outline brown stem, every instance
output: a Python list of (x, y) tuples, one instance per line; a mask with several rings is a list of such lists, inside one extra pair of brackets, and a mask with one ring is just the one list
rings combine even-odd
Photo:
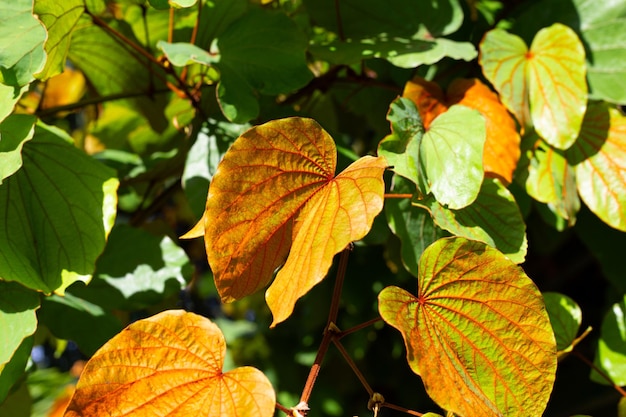
[(337, 318), (339, 307), (340, 297), (347, 266), (348, 257), (353, 245), (351, 244), (343, 250), (341, 254), (335, 282), (331, 304), (329, 312), (327, 325), (314, 362), (311, 368), (301, 395), (301, 402), (308, 403), (313, 387), (318, 376), (322, 363), (331, 341), (334, 339), (337, 333), (335, 323)]
[(589, 366), (594, 370), (608, 382), (618, 393), (624, 397), (626, 397), (626, 391), (621, 387), (613, 382), (611, 378), (601, 369), (596, 366), (596, 365), (583, 355), (576, 350), (573, 350), (572, 353), (573, 354), (582, 361)]
[(341, 343), (337, 338), (333, 338), (332, 340), (335, 345), (342, 355), (344, 359), (353, 371), (361, 383), (368, 393), (370, 397), (375, 393), (350, 356)]
[(172, 43), (173, 41), (174, 22), (175, 16), (175, 10), (172, 6), (169, 10), (168, 31), (168, 37), (167, 39), (168, 43)]
[(279, 410), (286, 414), (287, 416), (291, 416), (293, 415), (292, 410), (291, 410), (288, 408), (277, 402), (276, 401), (275, 407)]
[(419, 416), (423, 416), (424, 414), (413, 410), (407, 409), (403, 407), (393, 404), (385, 402), (380, 406), (384, 407), (403, 412), (410, 415)]
[(338, 340), (349, 334), (353, 333), (364, 328), (368, 327), (377, 322), (381, 321), (382, 320), (381, 316), (376, 318), (372, 319), (341, 332), (336, 335), (336, 339)]
[(402, 199), (411, 198), (414, 196), (411, 194), (384, 194), (384, 198), (397, 198)]

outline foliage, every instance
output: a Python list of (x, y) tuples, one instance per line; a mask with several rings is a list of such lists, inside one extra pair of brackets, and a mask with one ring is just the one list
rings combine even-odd
[(187, 416), (362, 415), (385, 408), (414, 415), (522, 416), (623, 413), (626, 395), (626, 341), (624, 317), (626, 286), (620, 260), (626, 232), (626, 118), (619, 106), (625, 104), (626, 47), (626, 7), (619, 2), (456, 0), (188, 0), (182, 1), (20, 0), (0, 6), (0, 206), (0, 415), (25, 416)]

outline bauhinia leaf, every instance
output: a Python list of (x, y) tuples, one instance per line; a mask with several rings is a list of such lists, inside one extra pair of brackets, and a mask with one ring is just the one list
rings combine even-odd
[(540, 136), (553, 146), (560, 149), (567, 149), (577, 138), (586, 109), (587, 91), (584, 47), (575, 32), (568, 27), (558, 23), (538, 31), (529, 51), (522, 39), (497, 28), (487, 33), (481, 43), (481, 53), (479, 61), (485, 75), (499, 92), (503, 101), (516, 116), (522, 126), (528, 126), (532, 123)]
[(523, 271), (500, 253), (482, 243), (458, 237), (438, 240), (426, 250), (420, 260), (417, 296), (397, 287), (387, 287), (379, 294), (379, 310), (383, 319), (402, 333), (407, 349), (407, 359), (413, 371), (421, 376), (428, 394), (443, 408), (461, 416), (518, 416), (541, 415), (548, 401), (555, 377), (556, 365), (556, 344), (548, 316), (539, 291)]
[[(594, 364), (608, 376), (614, 384), (621, 386), (626, 386), (626, 298), (625, 296), (617, 303), (613, 304), (603, 320), (600, 332)], [(592, 370), (591, 375), (591, 379), (599, 383), (610, 385), (610, 382), (596, 371)]]
[(585, 203), (597, 216), (610, 226), (626, 232), (626, 117), (618, 110), (603, 103), (591, 102), (588, 109), (579, 138), (566, 154), (566, 158), (575, 168), (578, 192)]
[(267, 294), (267, 302), (274, 315), (274, 325), (288, 317), (296, 301), (324, 277), (332, 263), (333, 256), (352, 241), (360, 239), (368, 232), (376, 215), (382, 210), (384, 190), (382, 175), (386, 165), (383, 158), (365, 157), (355, 162), (335, 178), (336, 150), (332, 139), (313, 119), (289, 118), (271, 122), (252, 128), (237, 139), (219, 165), (210, 185), (206, 209), (203, 219), (206, 251), (220, 295), (225, 302), (237, 300), (262, 288), (268, 284), (277, 268), (284, 264)]
[(33, 138), (34, 130), (34, 125), (36, 118), (29, 115), (19, 114), (15, 114), (0, 122), (0, 184), (2, 184), (3, 180), (16, 172), (22, 165), (22, 148), (25, 142)]
[(158, 415), (181, 417), (201, 415), (209, 417), (233, 416), (242, 417), (270, 417), (274, 414), (275, 394), (271, 384), (260, 370), (250, 367), (240, 367), (224, 373), (222, 369), (226, 347), (222, 333), (216, 325), (207, 319), (197, 315), (178, 310), (162, 312), (152, 317), (133, 323), (98, 350), (85, 366), (65, 416), (74, 417), (106, 415), (112, 417), (135, 417)]
[(582, 311), (576, 302), (566, 295), (554, 292), (545, 292), (543, 295), (546, 306), (554, 332), (557, 344), (557, 349), (562, 352), (570, 346), (576, 337), (582, 322)]
[(524, 262), (527, 249), (527, 240), (525, 230), (525, 223), (514, 197), (498, 179), (485, 179), (477, 198), (471, 205), (457, 210), (453, 210), (443, 206), (432, 197), (416, 201), (412, 204), (428, 209), (431, 214), (436, 225), (458, 236), (480, 241), (496, 248), (517, 264)]

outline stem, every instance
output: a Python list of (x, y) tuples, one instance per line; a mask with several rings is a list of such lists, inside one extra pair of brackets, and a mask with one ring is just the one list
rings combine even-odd
[(413, 197), (413, 195), (411, 194), (384, 194), (384, 198), (403, 198), (401, 199), (409, 198), (409, 199)]
[(342, 331), (338, 334), (336, 335), (336, 339), (338, 340), (349, 334), (350, 334), (367, 327), (376, 323), (382, 320), (381, 316), (376, 318), (372, 319), (365, 322), (357, 325), (351, 328), (344, 331)]
[(596, 366), (596, 365), (583, 355), (577, 351), (573, 349), (572, 354), (573, 354), (582, 361), (589, 366), (610, 383), (613, 387), (622, 397), (626, 397), (626, 391), (621, 387), (613, 382), (611, 378), (601, 369)]
[(292, 411), (281, 404), (277, 402), (276, 401), (275, 407), (279, 410), (286, 414), (286, 415), (290, 416), (292, 415)]
[(335, 345), (342, 355), (344, 359), (348, 364), (355, 374), (361, 383), (368, 393), (370, 397), (374, 394), (373, 390), (350, 356), (341, 343), (337, 338), (333, 338), (332, 340)]
[(341, 292), (347, 266), (348, 257), (352, 247), (352, 243), (341, 252), (337, 276), (335, 282), (331, 304), (329, 311), (328, 322), (314, 362), (311, 368), (301, 395), (301, 402), (308, 403), (316, 380), (319, 374), (320, 368), (331, 341), (336, 337), (337, 331), (332, 328), (336, 328), (335, 323), (337, 317), (339, 306)]
[(407, 409), (403, 407), (393, 404), (385, 402), (380, 406), (384, 407), (403, 412), (410, 415), (419, 416), (423, 416), (424, 414), (418, 412), (413, 410)]

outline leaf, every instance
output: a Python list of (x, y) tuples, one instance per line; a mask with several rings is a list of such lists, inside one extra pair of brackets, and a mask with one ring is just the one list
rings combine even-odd
[[(417, 277), (418, 273), (417, 267), (419, 258), (427, 247), (438, 239), (447, 235), (446, 233), (434, 224), (429, 212), (424, 209), (411, 204), (411, 200), (407, 198), (405, 199), (391, 198), (386, 201), (384, 209), (389, 227), (394, 234), (401, 240), (401, 254), (404, 267), (412, 274)], [(393, 193), (410, 193), (414, 191), (405, 180), (395, 176)]]
[(431, 197), (412, 203), (430, 211), (436, 225), (456, 235), (470, 239), (480, 241), (496, 248), (514, 262), (519, 264), (524, 262), (527, 249), (527, 240), (525, 232), (526, 225), (513, 196), (497, 179), (485, 179), (477, 198), (471, 205), (457, 210), (453, 210), (443, 206)]
[(13, 114), (0, 123), (0, 186), (4, 179), (14, 174), (22, 165), (22, 158), (21, 154), (24, 143), (31, 139), (34, 133), (34, 126), (36, 118), (29, 115), (23, 115)]
[(588, 109), (579, 138), (567, 152), (565, 157), (575, 168), (578, 193), (590, 210), (607, 224), (622, 231), (626, 231), (626, 118), (619, 110), (609, 107), (606, 103), (591, 102)]
[(0, 327), (2, 330), (2, 342), (0, 345), (0, 366), (3, 366), (9, 362), (24, 340), (35, 332), (37, 325), (36, 311), (39, 307), (39, 296), (33, 291), (29, 290), (18, 284), (0, 280)]
[(558, 351), (563, 351), (570, 347), (577, 335), (582, 321), (582, 311), (576, 302), (566, 295), (554, 292), (545, 292), (543, 295), (545, 304), (556, 339)]
[(221, 76), (218, 88), (218, 99), (225, 116), (231, 121), (239, 123), (247, 122), (258, 115), (257, 93), (268, 94), (277, 94), (290, 92), (303, 86), (310, 81), (313, 76), (307, 66), (304, 52), (307, 46), (307, 38), (298, 28), (294, 22), (285, 15), (265, 10), (251, 10), (232, 23), (219, 37), (218, 44), (220, 59), (216, 66), (220, 69)]
[(382, 210), (384, 190), (382, 175), (386, 164), (382, 158), (364, 157), (354, 163), (335, 178), (336, 150), (332, 139), (313, 119), (289, 118), (269, 122), (251, 129), (239, 137), (225, 155), (210, 185), (204, 221), (206, 251), (220, 296), (226, 302), (237, 300), (255, 292), (268, 284), (277, 268), (287, 261), (267, 293), (267, 300), (274, 317), (274, 325), (288, 317), (296, 300), (324, 277), (332, 263), (333, 256), (352, 241), (360, 239), (367, 234), (375, 216)]
[(387, 118), (391, 125), (391, 134), (387, 135), (379, 144), (378, 149), (378, 155), (383, 156), (392, 167), (393, 171), (416, 184), (420, 184), (420, 179), (424, 174), (420, 173), (419, 158), (419, 150), (424, 131), (421, 118), (415, 105), (412, 101), (406, 98), (400, 97), (393, 101), (390, 106)]
[(483, 155), (483, 168), (487, 176), (498, 178), (506, 184), (511, 183), (516, 166), (520, 157), (520, 138), (514, 121), (500, 101), (497, 95), (478, 79), (456, 79), (448, 86), (446, 105), (461, 104), (479, 111), (485, 119), (486, 131), (486, 138)]
[(42, 69), (46, 60), (46, 56), (43, 45), (46, 38), (46, 32), (39, 21), (33, 15), (33, 0), (16, 0), (11, 2), (1, 2), (0, 7), (0, 49), (2, 53), (0, 57), (0, 81), (4, 84), (15, 87), (24, 86), (34, 80), (34, 74)]
[[(189, 259), (183, 249), (167, 236), (155, 236), (143, 230), (125, 225), (117, 225), (112, 230), (105, 249), (97, 261), (94, 277), (87, 287), (79, 282), (67, 291), (87, 301), (108, 309), (117, 309), (130, 311), (142, 309), (160, 303), (167, 298), (177, 294), (182, 290), (191, 276), (191, 267)], [(128, 253), (135, 253), (134, 257), (129, 257)]]
[[(626, 296), (617, 303), (613, 304), (604, 318), (602, 323), (594, 362), (595, 366), (609, 376), (612, 382), (616, 385), (621, 386), (626, 385)], [(599, 373), (592, 369), (591, 374), (591, 379), (595, 382), (607, 385), (612, 385), (611, 382), (602, 377)]]
[(455, 105), (434, 120), (422, 139), (420, 150), (420, 161), (423, 165), (429, 187), (438, 202), (452, 209), (457, 209), (465, 207), (473, 202), (476, 198), (480, 189), (484, 175), (482, 161), (483, 148), (485, 140), (485, 124), (484, 119), (479, 112), (460, 105)]
[(32, 399), (28, 387), (26, 383), (22, 383), (17, 390), (11, 393), (4, 403), (0, 402), (0, 414), (13, 417), (30, 417), (33, 415), (31, 411), (32, 407)]
[(414, 295), (398, 287), (387, 287), (379, 294), (379, 310), (383, 320), (401, 332), (407, 348), (407, 359), (412, 370), (421, 377), (428, 393), (441, 407), (461, 416), (518, 416), (541, 415), (545, 408), (555, 379), (556, 355), (554, 335), (539, 291), (522, 270), (497, 251), (481, 243), (457, 237), (439, 240), (429, 247), (421, 257), (419, 265), (418, 294)]
[(47, 293), (54, 292), (62, 294), (67, 286), (77, 280), (89, 281), (97, 258), (104, 248), (106, 238), (115, 218), (117, 181), (113, 171), (89, 157), (68, 143), (70, 139), (58, 129), (39, 124), (35, 128), (34, 137), (24, 145), (22, 150), (23, 166), (0, 186), (0, 205), (3, 216), (0, 222), (0, 276), (5, 280), (16, 281), (30, 288)]
[(532, 123), (540, 136), (557, 149), (567, 149), (577, 138), (586, 109), (587, 91), (584, 48), (579, 38), (573, 30), (561, 24), (555, 24), (539, 31), (535, 37), (529, 51), (522, 39), (497, 28), (487, 33), (481, 43), (481, 53), (479, 61), (485, 75), (500, 94), (504, 103), (516, 116), (522, 126), (528, 126)]
[(165, 55), (172, 64), (176, 66), (185, 66), (194, 63), (198, 63), (209, 66), (220, 60), (205, 50), (193, 44), (183, 42), (171, 43), (160, 40), (157, 44), (157, 47), (162, 50)]
[[(7, 395), (11, 392), (13, 387), (23, 376), (28, 363), (31, 358), (31, 352), (33, 347), (34, 337), (32, 336), (24, 339), (8, 362), (0, 365), (0, 404), (3, 404)], [(2, 409), (0, 405), (0, 412)]]
[(424, 128), (428, 129), (435, 118), (448, 109), (447, 101), (444, 93), (441, 89), (438, 84), (424, 79), (420, 77), (415, 77), (406, 83), (403, 92), (402, 96), (410, 99), (417, 107), (420, 116), (423, 122)]
[(66, 64), (66, 59), (70, 43), (71, 35), (79, 20), (85, 10), (85, 2), (82, 0), (68, 0), (60, 2), (45, 0), (34, 0), (34, 12), (45, 26), (47, 34), (47, 38), (44, 47), (47, 57), (44, 69), (37, 75), (39, 79), (47, 79), (63, 72)]
[(0, 122), (4, 120), (13, 110), (16, 104), (19, 100), (24, 92), (28, 90), (28, 85), (20, 88), (5, 85), (0, 82)]
[(214, 417), (229, 415), (243, 417), (270, 417), (274, 415), (275, 395), (270, 383), (260, 370), (250, 367), (240, 367), (225, 373), (222, 369), (226, 347), (223, 336), (218, 327), (206, 318), (179, 310), (170, 310), (133, 323), (98, 350), (85, 367), (65, 416), (70, 417), (106, 415), (112, 417), (136, 417), (148, 415), (167, 415), (173, 417), (199, 415)]

